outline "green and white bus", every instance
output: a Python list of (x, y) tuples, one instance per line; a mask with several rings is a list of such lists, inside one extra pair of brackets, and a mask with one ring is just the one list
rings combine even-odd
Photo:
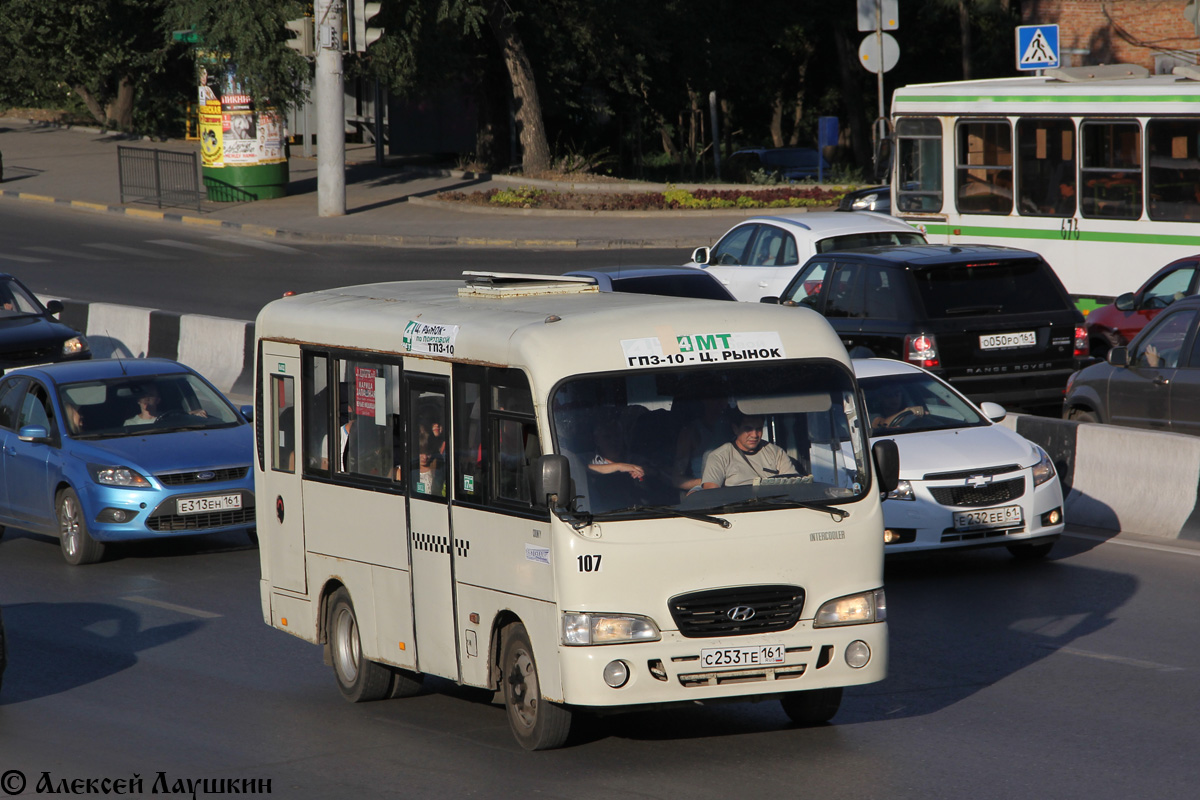
[[(845, 349), (824, 318), (806, 310), (741, 303), (598, 292), (591, 279), (468, 273), (468, 280), (400, 282), (324, 290), (273, 301), (257, 317), (257, 476), (262, 611), (267, 624), (324, 647), (342, 694), (355, 702), (414, 694), (427, 674), (499, 693), (514, 735), (527, 750), (561, 746), (578, 710), (611, 711), (667, 704), (777, 698), (789, 716), (802, 723), (825, 722), (838, 710), (843, 688), (884, 679), (888, 660), (881, 493), (896, 487), (895, 444), (870, 450), (860, 395)], [(711, 477), (705, 453), (747, 430), (778, 457), (768, 468), (743, 456), (739, 479), (693, 489)]]
[(1177, 67), (1172, 75), (1147, 75), (1143, 68), (1127, 65), (1050, 70), (1043, 76), (917, 85), (896, 89), (891, 107), (897, 156), (892, 181), (892, 212), (925, 232), (930, 241), (1002, 244), (1038, 251), (1049, 261), (1072, 295), (1104, 299), (1136, 288), (1158, 268), (1179, 257), (1200, 253), (1200, 69)]

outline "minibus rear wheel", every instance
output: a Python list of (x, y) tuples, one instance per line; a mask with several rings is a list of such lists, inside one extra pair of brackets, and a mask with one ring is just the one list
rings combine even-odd
[(780, 701), (784, 711), (793, 722), (802, 725), (814, 725), (827, 722), (834, 717), (840, 707), (843, 691), (841, 687), (794, 692), (781, 696)]
[(564, 744), (569, 734), (573, 713), (562, 706), (545, 700), (542, 696), (534, 654), (526, 629), (520, 622), (507, 627), (501, 657), (501, 686), (511, 731), (525, 750), (541, 750), (558, 748)]
[(330, 601), (327, 633), (332, 663), (339, 688), (344, 696), (352, 702), (368, 702), (382, 699), (391, 692), (393, 678), (391, 669), (365, 658), (362, 653), (359, 628), (349, 592), (342, 586), (333, 595)]

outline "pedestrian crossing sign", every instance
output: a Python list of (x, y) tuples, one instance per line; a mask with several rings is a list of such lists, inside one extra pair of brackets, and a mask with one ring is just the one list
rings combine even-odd
[(1018, 70), (1035, 70), (1059, 67), (1059, 32), (1058, 25), (1032, 25), (1016, 27), (1017, 44), (1016, 49)]

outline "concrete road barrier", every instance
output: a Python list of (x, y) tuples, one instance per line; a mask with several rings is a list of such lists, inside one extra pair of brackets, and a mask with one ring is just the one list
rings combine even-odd
[(1173, 539), (1200, 541), (1200, 513), (1197, 509), (1200, 492), (1200, 437), (1089, 423), (1083, 423), (1024, 415), (1010, 415), (1001, 423), (1045, 448), (1054, 462), (1064, 489), (1064, 515), (1067, 522), (1096, 528)]
[(129, 358), (159, 357), (177, 360), (193, 368), (237, 402), (250, 402), (253, 391), (254, 322), (156, 310), (137, 307), (42, 296), (42, 302), (59, 298), (65, 307), (60, 315), (61, 321), (85, 334), (96, 358), (120, 357)]

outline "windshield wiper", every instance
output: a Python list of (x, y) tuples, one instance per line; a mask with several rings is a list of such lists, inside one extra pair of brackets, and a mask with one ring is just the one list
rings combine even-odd
[(629, 512), (654, 512), (716, 524), (727, 529), (732, 527), (732, 523), (728, 520), (702, 513), (683, 510), (673, 506), (660, 505), (656, 506), (640, 505), (635, 505), (629, 507), (595, 515), (597, 519), (614, 514)]
[(833, 517), (835, 522), (840, 522), (850, 515), (849, 510), (821, 503), (816, 503), (792, 499), (787, 494), (776, 494), (772, 495), (755, 497), (725, 505), (726, 509), (751, 506), (760, 504), (769, 505), (790, 505), (812, 510), (828, 513)]

